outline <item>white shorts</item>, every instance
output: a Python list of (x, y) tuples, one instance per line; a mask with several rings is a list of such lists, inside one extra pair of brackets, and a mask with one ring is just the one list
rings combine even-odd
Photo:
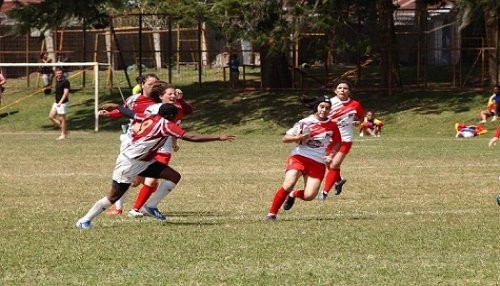
[(142, 172), (147, 169), (148, 166), (154, 162), (154, 160), (149, 161), (145, 161), (130, 159), (125, 156), (121, 154), (117, 158), (114, 171), (112, 177), (113, 180), (119, 183), (125, 183), (129, 184), (132, 183), (135, 177)]
[(63, 115), (67, 114), (68, 108), (68, 103), (64, 103), (59, 105), (57, 103), (53, 103), (52, 108), (53, 109), (55, 109), (58, 115)]

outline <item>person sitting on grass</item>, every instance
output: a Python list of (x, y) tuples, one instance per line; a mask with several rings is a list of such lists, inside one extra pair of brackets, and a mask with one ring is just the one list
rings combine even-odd
[(360, 129), (359, 129), (361, 137), (366, 136), (380, 137), (381, 133), (381, 129), (384, 124), (381, 120), (375, 118), (375, 112), (371, 111), (368, 111), (363, 121), (360, 125)]
[(498, 116), (500, 113), (500, 85), (495, 85), (493, 89), (493, 93), (494, 94), (489, 97), (487, 105), (487, 109), (481, 111), (480, 114), (480, 123), (486, 123), (487, 119), (487, 118), (492, 117), (491, 121), (496, 121)]

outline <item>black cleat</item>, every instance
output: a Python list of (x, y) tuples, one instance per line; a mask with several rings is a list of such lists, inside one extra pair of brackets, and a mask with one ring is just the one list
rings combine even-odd
[(335, 195), (340, 195), (342, 191), (343, 186), (346, 182), (346, 180), (342, 178), (338, 183), (335, 183), (334, 187), (335, 191)]
[(289, 196), (288, 195), (284, 203), (283, 208), (285, 210), (290, 210), (293, 206), (295, 202), (295, 197)]

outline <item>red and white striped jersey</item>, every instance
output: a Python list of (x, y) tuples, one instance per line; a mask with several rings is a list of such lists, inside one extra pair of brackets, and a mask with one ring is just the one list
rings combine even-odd
[(141, 114), (136, 114), (131, 128), (133, 128), (132, 137), (132, 141), (122, 150), (122, 154), (131, 159), (135, 159), (139, 160), (148, 161), (152, 159), (156, 153), (157, 150), (164, 145), (165, 141), (171, 136), (179, 138), (185, 134), (185, 131), (176, 124), (165, 119), (159, 115), (145, 116)]
[(321, 163), (325, 163), (324, 157), (325, 157), (327, 150), (331, 150), (333, 145), (341, 142), (341, 137), (339, 129), (336, 123), (330, 119), (323, 121), (318, 120), (315, 115), (311, 115), (297, 122), (292, 128), (287, 131), (287, 135), (296, 135), (301, 132), (310, 134), (309, 138), (294, 147), (291, 152), (291, 155), (300, 155)]
[(338, 97), (331, 98), (331, 104), (332, 104), (330, 113), (329, 118), (337, 122), (338, 127), (340, 131), (343, 142), (352, 142), (354, 137), (353, 126), (353, 121), (362, 119), (365, 113), (364, 109), (360, 103), (350, 98), (345, 101), (340, 101)]
[[(172, 145), (172, 139), (173, 138), (169, 137), (161, 148), (158, 149), (157, 153), (164, 154), (171, 154), (173, 150)], [(184, 115), (184, 110), (182, 105), (177, 101), (173, 104), (178, 108), (178, 112), (175, 119), (175, 123), (180, 126), (182, 119)], [(159, 109), (162, 104), (163, 103), (158, 103), (148, 107), (145, 112), (147, 114), (157, 114)]]

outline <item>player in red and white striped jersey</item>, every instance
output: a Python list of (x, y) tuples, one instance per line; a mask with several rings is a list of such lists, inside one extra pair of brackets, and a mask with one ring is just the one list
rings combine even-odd
[[(175, 188), (176, 184), (170, 181), (166, 180), (158, 184), (158, 180), (154, 178), (145, 178), (143, 186), (139, 192), (132, 208), (129, 212), (129, 216), (136, 217), (140, 217), (144, 214), (147, 214), (161, 220), (165, 220), (165, 217), (158, 208), (159, 202)], [(176, 124), (180, 125), (183, 116), (192, 113), (192, 107), (183, 98), (182, 90), (176, 89), (172, 84), (165, 89), (163, 94), (160, 97), (162, 103), (173, 103), (179, 110), (175, 120)], [(179, 147), (177, 143), (177, 138), (173, 137), (169, 137), (163, 146), (159, 149), (154, 157), (155, 160), (168, 166), (168, 164), (171, 158), (172, 151), (178, 151)], [(146, 114), (157, 114), (160, 104), (155, 104), (146, 109)], [(147, 200), (147, 206), (145, 204)]]
[[(178, 110), (173, 104), (164, 104), (160, 107), (158, 115), (144, 117), (135, 113), (133, 127), (133, 139), (120, 153), (117, 158), (113, 175), (113, 180), (109, 194), (96, 202), (84, 216), (77, 221), (76, 227), (84, 229), (90, 229), (92, 220), (119, 199), (128, 189), (134, 178), (139, 175), (145, 177), (162, 178), (177, 183), (181, 180), (181, 175), (171, 167), (152, 160), (157, 151), (165, 142), (170, 135), (187, 141), (196, 142), (225, 141), (231, 141), (235, 139), (235, 135), (209, 135), (189, 133), (185, 131), (173, 122)], [(106, 104), (101, 108), (105, 109), (120, 108), (120, 112), (126, 112), (126, 109), (115, 104)]]
[[(144, 113), (147, 108), (152, 105), (160, 102), (158, 94), (152, 94), (151, 92), (153, 87), (159, 80), (158, 75), (152, 74), (147, 74), (142, 77), (142, 93), (132, 95), (125, 100), (123, 106), (134, 111), (136, 113)], [(120, 137), (120, 151), (131, 141), (131, 135), (130, 122), (129, 125)], [(124, 194), (115, 204), (115, 208), (109, 210), (108, 214), (113, 215), (119, 215), (123, 213), (123, 207), (125, 198)], [(116, 119), (122, 118), (123, 114), (117, 109), (109, 111), (105, 110), (98, 111), (100, 116)]]
[(336, 153), (328, 167), (322, 192), (320, 193), (318, 198), (321, 200), (325, 200), (333, 186), (335, 188), (335, 194), (338, 195), (342, 192), (342, 187), (346, 180), (341, 177), (341, 164), (349, 152), (352, 146), (354, 135), (354, 130), (353, 126), (354, 122), (364, 117), (365, 110), (360, 103), (350, 98), (351, 84), (345, 80), (340, 80), (336, 85), (335, 91), (336, 97), (332, 98), (332, 107), (329, 116), (329, 118), (337, 122), (342, 138), (342, 142), (338, 153)]
[[(283, 138), (283, 143), (297, 143), (292, 150), (288, 158), (286, 167), (285, 178), (283, 184), (276, 192), (267, 215), (267, 220), (274, 221), (281, 206), (288, 211), (293, 205), (296, 198), (308, 201), (313, 200), (317, 196), (325, 171), (326, 167), (325, 163), (329, 162), (338, 150), (341, 140), (340, 132), (336, 123), (327, 117), (330, 111), (331, 105), (330, 98), (323, 97), (314, 104), (315, 113), (299, 121), (287, 132)], [(301, 176), (303, 176), (305, 183), (304, 190), (292, 190)]]

